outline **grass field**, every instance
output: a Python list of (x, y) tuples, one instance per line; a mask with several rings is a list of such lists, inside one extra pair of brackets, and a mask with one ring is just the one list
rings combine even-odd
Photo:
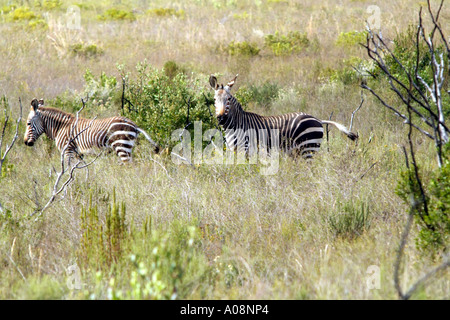
[[(48, 202), (60, 165), (60, 155), (53, 142), (43, 137), (31, 149), (22, 143), (26, 120), (20, 123), (18, 140), (9, 154), (0, 177), (0, 299), (398, 299), (393, 281), (394, 263), (409, 208), (396, 194), (401, 171), (406, 170), (402, 147), (407, 145), (407, 127), (367, 92), (363, 92), (364, 102), (352, 123), (360, 138), (357, 145), (334, 129), (312, 163), (281, 156), (277, 174), (264, 176), (259, 165), (175, 165), (166, 151), (154, 156), (144, 138), (136, 145), (133, 164), (122, 166), (113, 154), (103, 155), (87, 169), (76, 172), (75, 180), (42, 215), (29, 217)], [(386, 39), (393, 39), (417, 21), (417, 13), (423, 2), (410, 0), (391, 1), (342, 1), (226, 0), (164, 1), (1, 1), (0, 6), (0, 94), (8, 98), (11, 120), (6, 130), (5, 143), (10, 143), (22, 98), (25, 120), (30, 102), (36, 96), (72, 112), (81, 106), (80, 98), (105, 88), (104, 101), (89, 100), (81, 115), (103, 117), (121, 114), (122, 75), (135, 82), (138, 78), (137, 65), (145, 61), (153, 68), (167, 72), (170, 60), (176, 72), (185, 73), (187, 84), (201, 83), (189, 89), (209, 92), (208, 76), (215, 73), (224, 84), (239, 73), (234, 92), (253, 93), (245, 108), (266, 115), (302, 111), (323, 119), (331, 118), (348, 126), (352, 113), (361, 103), (360, 78), (351, 66), (370, 64), (365, 51), (358, 43), (372, 14), (368, 10), (369, 5), (378, 7), (381, 28)], [(431, 268), (439, 264), (442, 253), (432, 256), (415, 245), (419, 227), (414, 226), (406, 248), (400, 282), (406, 288)], [(437, 168), (433, 143), (415, 132), (413, 137), (423, 178), (427, 181)], [(447, 271), (432, 278), (414, 294), (413, 299), (449, 299), (450, 277)], [(113, 82), (107, 89), (96, 81), (94, 90), (86, 81), (87, 69), (98, 82), (103, 72)], [(450, 3), (444, 3), (440, 21), (450, 21)], [(380, 81), (376, 88), (395, 101), (386, 84)], [(376, 269), (376, 288), (369, 286), (372, 268)], [(442, 26), (449, 35), (449, 24)], [(173, 108), (186, 109), (182, 103)]]

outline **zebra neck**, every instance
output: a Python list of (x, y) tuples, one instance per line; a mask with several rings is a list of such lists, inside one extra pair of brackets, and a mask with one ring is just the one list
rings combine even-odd
[(41, 110), (41, 115), (44, 125), (44, 131), (48, 138), (52, 140), (55, 140), (59, 131), (64, 128), (69, 124), (73, 122), (74, 116), (68, 113), (62, 112), (59, 110), (48, 109)]
[(223, 125), (224, 130), (230, 129), (228, 130), (245, 129), (243, 130), (252, 129), (256, 129), (252, 126), (256, 123), (250, 120), (255, 120), (255, 118), (258, 118), (259, 122), (262, 122), (264, 117), (261, 116), (254, 113), (244, 111), (242, 108), (240, 108), (228, 116), (225, 123)]
[(225, 130), (228, 129), (234, 129), (239, 128), (240, 124), (242, 118), (245, 117), (246, 112), (243, 109), (240, 103), (233, 97), (231, 101), (232, 105), (228, 114), (226, 117), (225, 121), (223, 122), (222, 126)]

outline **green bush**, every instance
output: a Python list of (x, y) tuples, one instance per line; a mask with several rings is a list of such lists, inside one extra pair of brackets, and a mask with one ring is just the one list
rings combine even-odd
[(163, 69), (166, 75), (171, 79), (172, 79), (179, 73), (183, 73), (184, 71), (175, 61), (169, 60), (164, 64)]
[(28, 7), (25, 6), (21, 7), (17, 7), (14, 5), (9, 5), (11, 6), (6, 6), (1, 9), (5, 15), (7, 12), (7, 19), (14, 22), (21, 23), (26, 23), (26, 26), (32, 29), (41, 28), (45, 28), (48, 26), (46, 22), (41, 15), (34, 12)]
[[(393, 76), (409, 87), (409, 79), (407, 73), (410, 74), (421, 92), (426, 96), (429, 96), (426, 87), (419, 81), (415, 81), (414, 77), (417, 60), (417, 52), (416, 36), (417, 28), (411, 25), (403, 32), (398, 34), (393, 41), (394, 45), (392, 51), (396, 58), (388, 54), (385, 55), (385, 61), (386, 67)], [(431, 54), (428, 47), (424, 42), (419, 40), (419, 49), (420, 53), (417, 71), (418, 73), (431, 88), (433, 81), (433, 69), (431, 61)], [(445, 117), (450, 115), (450, 95), (443, 95), (443, 104)], [(436, 56), (443, 55), (445, 65), (448, 66), (449, 61), (442, 45), (434, 47)], [(373, 74), (384, 77), (385, 75), (378, 65), (374, 70)], [(412, 101), (412, 105), (421, 111), (421, 106)], [(412, 92), (420, 100), (421, 100), (419, 92)], [(398, 86), (400, 92), (406, 94), (403, 88)], [(448, 80), (448, 73), (445, 74)], [(397, 61), (397, 60), (403, 65), (401, 66)]]
[(425, 252), (430, 252), (434, 255), (446, 250), (450, 242), (450, 147), (448, 144), (444, 149), (444, 162), (443, 167), (435, 172), (428, 183), (423, 188), (425, 191), (426, 207), (413, 169), (402, 172), (397, 188), (397, 193), (404, 202), (411, 206), (415, 206), (414, 214), (416, 222), (420, 228), (419, 234), (416, 240), (417, 246)]
[(253, 101), (254, 101), (252, 89), (244, 85), (243, 85), (239, 87), (239, 88), (234, 94), (235, 97), (239, 102), (244, 109), (245, 110), (249, 103)]
[(44, 0), (42, 4), (43, 8), (48, 9), (46, 10), (58, 8), (62, 6), (63, 2), (59, 0)]
[(237, 42), (233, 41), (227, 45), (226, 51), (229, 55), (234, 56), (246, 56), (250, 57), (255, 56), (259, 54), (260, 50), (256, 44), (247, 42), (248, 41), (241, 42)]
[(216, 122), (214, 115), (211, 117), (210, 105), (206, 102), (212, 100), (212, 93), (205, 85), (207, 82), (207, 77), (196, 78), (193, 76), (190, 78), (184, 73), (168, 76), (165, 69), (160, 70), (152, 67), (146, 63), (142, 63), (137, 66), (138, 75), (137, 79), (128, 79), (125, 96), (129, 102), (125, 107), (123, 114), (133, 120), (142, 128), (148, 131), (154, 140), (161, 145), (170, 147), (180, 142), (175, 141), (171, 141), (172, 132), (177, 129), (187, 128), (191, 133), (193, 138), (193, 121), (202, 121), (203, 131), (214, 127)]
[(3, 6), (1, 9), (2, 14), (6, 15), (9, 14), (9, 13), (17, 8), (17, 5), (12, 4), (12, 5)]
[[(168, 299), (183, 298), (189, 290), (189, 283), (192, 279), (192, 274), (199, 276), (205, 272), (204, 267), (198, 267), (205, 262), (199, 249), (201, 239), (197, 226), (187, 226), (174, 220), (168, 228), (157, 227), (153, 226), (151, 216), (147, 216), (140, 227), (136, 226), (132, 215), (127, 214), (125, 202), (118, 202), (114, 189), (111, 199), (107, 191), (92, 188), (87, 206), (81, 209), (81, 230), (82, 234), (79, 248), (77, 252), (77, 262), (84, 275), (95, 274), (98, 282), (93, 288), (88, 288), (87, 293), (91, 298), (95, 296), (95, 290), (107, 286), (107, 299)], [(94, 196), (104, 193), (100, 199)]]
[(103, 50), (101, 48), (94, 44), (87, 44), (80, 42), (82, 43), (79, 43), (73, 44), (69, 46), (69, 53), (75, 56), (79, 56), (85, 58), (93, 58), (98, 56), (99, 55), (103, 54)]
[(29, 21), (31, 20), (40, 18), (40, 15), (39, 15), (35, 13), (28, 7), (17, 7), (19, 8), (11, 9), (9, 12), (9, 16), (11, 20), (16, 21), (21, 21), (25, 20)]
[(113, 76), (108, 76), (103, 71), (98, 79), (97, 79), (88, 68), (85, 73), (84, 78), (86, 83), (84, 90), (84, 97), (89, 97), (89, 101), (99, 106), (107, 108), (112, 107), (113, 99), (118, 92), (116, 91), (117, 85), (117, 79)]
[(162, 17), (166, 17), (171, 16), (182, 18), (185, 16), (185, 11), (181, 9), (182, 10), (176, 10), (172, 8), (153, 8), (155, 9), (151, 9), (147, 10), (147, 14), (154, 16)]
[(341, 32), (338, 36), (337, 40), (335, 42), (337, 46), (348, 48), (357, 46), (361, 43), (366, 43), (367, 31), (351, 31), (349, 32)]
[(266, 82), (259, 86), (252, 85), (249, 89), (251, 93), (251, 101), (253, 101), (265, 108), (270, 108), (272, 102), (278, 98), (278, 94), (280, 89), (279, 85), (275, 83)]
[(112, 20), (131, 21), (135, 21), (136, 17), (134, 13), (130, 11), (120, 9), (116, 8), (112, 8), (107, 10), (103, 14), (98, 16), (99, 21), (100, 20)]
[(288, 55), (292, 53), (297, 53), (302, 51), (309, 46), (310, 41), (307, 37), (306, 33), (294, 32), (290, 32), (286, 35), (281, 35), (277, 32), (273, 35), (269, 35), (265, 36), (265, 45), (271, 49), (273, 53), (277, 56), (284, 55)]

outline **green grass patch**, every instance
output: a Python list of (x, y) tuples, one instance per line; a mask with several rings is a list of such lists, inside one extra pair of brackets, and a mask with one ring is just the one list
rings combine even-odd
[(257, 45), (257, 44), (245, 41), (241, 42), (237, 42), (233, 41), (229, 43), (225, 50), (229, 55), (234, 56), (243, 56), (252, 57), (258, 55), (261, 50)]
[(351, 31), (349, 32), (342, 32), (339, 34), (335, 43), (338, 46), (347, 48), (354, 47), (360, 44), (361, 43), (366, 43), (367, 31)]
[(349, 239), (353, 239), (362, 235), (366, 230), (370, 228), (371, 222), (371, 214), (369, 205), (367, 203), (360, 201), (352, 202), (354, 201), (348, 201), (344, 202), (339, 202), (337, 208), (336, 212), (332, 213), (328, 218), (328, 222), (330, 229), (335, 236), (342, 237)]
[(171, 8), (153, 8), (155, 9), (150, 9), (146, 11), (147, 14), (152, 16), (163, 17), (171, 17), (184, 18), (186, 13), (183, 9), (178, 10)]
[(111, 8), (109, 9), (108, 9), (102, 14), (98, 16), (98, 19), (102, 21), (106, 21), (110, 20), (117, 21), (135, 21), (136, 19), (136, 15), (131, 11), (121, 9), (117, 8)]
[(94, 58), (104, 53), (103, 49), (98, 46), (99, 45), (93, 44), (88, 44), (81, 42), (79, 43), (73, 44), (69, 46), (68, 50), (71, 55), (77, 56), (85, 58)]
[(296, 31), (294, 32), (292, 31), (285, 35), (277, 33), (268, 35), (265, 36), (265, 45), (277, 56), (288, 55), (293, 53), (297, 53), (302, 51), (309, 46), (310, 42), (306, 34)]

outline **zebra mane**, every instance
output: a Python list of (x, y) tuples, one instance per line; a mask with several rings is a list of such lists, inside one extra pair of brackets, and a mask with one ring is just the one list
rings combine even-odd
[(43, 113), (44, 115), (51, 116), (63, 116), (67, 119), (71, 119), (75, 118), (75, 115), (71, 113), (52, 107), (39, 107), (38, 109), (40, 113)]
[(234, 102), (234, 106), (243, 111), (244, 110), (241, 103), (240, 102), (235, 96), (230, 93), (229, 92), (230, 97), (231, 98), (229, 98), (231, 102)]

